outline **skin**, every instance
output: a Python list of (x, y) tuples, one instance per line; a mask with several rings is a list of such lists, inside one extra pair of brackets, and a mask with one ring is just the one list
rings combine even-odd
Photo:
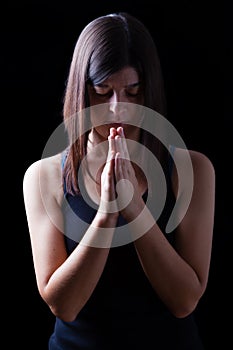
[[(96, 248), (81, 242), (68, 257), (66, 250), (63, 233), (63, 221), (61, 209), (61, 202), (63, 196), (61, 166), (61, 154), (34, 162), (26, 171), (23, 184), (25, 205), (30, 235), (35, 271), (39, 292), (54, 314), (65, 321), (73, 321), (91, 295), (103, 271), (110, 248)], [(214, 216), (215, 176), (212, 164), (206, 156), (196, 151), (190, 151), (194, 175), (194, 185), (192, 198), (188, 209), (177, 229), (177, 241), (175, 250), (169, 243), (148, 210), (144, 210), (144, 220), (149, 220), (153, 223), (148, 231), (133, 243), (144, 271), (157, 294), (176, 317), (185, 317), (193, 311), (207, 286), (211, 252)], [(130, 222), (140, 214), (145, 207), (142, 195), (147, 185), (145, 178), (138, 168), (129, 161), (130, 153), (127, 146), (126, 137), (138, 141), (140, 129), (120, 123), (114, 124), (112, 118), (110, 123), (90, 130), (88, 146), (90, 168), (96, 159), (90, 154), (97, 144), (107, 140), (109, 149), (107, 159), (97, 175), (99, 184), (96, 189), (91, 188), (87, 189), (99, 203), (99, 208), (93, 221), (85, 234), (90, 241), (101, 235), (101, 227), (108, 228), (109, 234), (103, 238), (110, 241), (120, 212), (108, 213), (108, 204), (118, 196), (120, 200), (124, 200), (122, 193), (127, 193), (127, 183), (121, 183), (120, 188), (116, 187), (116, 183), (123, 179), (129, 180), (134, 188), (133, 200), (120, 213)], [(117, 116), (116, 102), (123, 102), (144, 103), (136, 71), (132, 67), (127, 67), (107, 79), (102, 86), (89, 87), (89, 96), (92, 105), (109, 102), (112, 116)], [(185, 167), (183, 150), (176, 149), (174, 157)], [(178, 192), (178, 180), (174, 171), (172, 178), (174, 193)], [(143, 219), (132, 228), (140, 232)], [(129, 95), (129, 86), (131, 93), (133, 84), (133, 95)]]

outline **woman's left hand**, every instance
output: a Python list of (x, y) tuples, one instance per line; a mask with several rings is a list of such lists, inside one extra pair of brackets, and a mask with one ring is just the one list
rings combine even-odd
[(116, 153), (115, 160), (115, 171), (116, 187), (118, 208), (123, 216), (127, 221), (131, 221), (135, 219), (141, 212), (144, 208), (145, 204), (142, 197), (139, 184), (136, 176), (134, 168), (130, 160), (130, 155), (128, 149), (123, 127), (117, 128), (117, 133), (115, 137), (115, 149)]

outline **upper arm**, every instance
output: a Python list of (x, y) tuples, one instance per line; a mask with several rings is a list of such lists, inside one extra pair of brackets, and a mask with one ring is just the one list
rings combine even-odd
[(23, 181), (23, 191), (26, 214), (30, 237), (35, 271), (38, 287), (42, 295), (43, 291), (52, 273), (62, 264), (66, 257), (66, 252), (64, 243), (63, 226), (62, 214), (60, 206), (54, 194), (56, 189), (55, 181), (52, 182), (49, 173), (49, 164), (42, 160), (34, 163), (29, 167), (25, 173)]
[[(176, 249), (185, 261), (186, 260), (196, 272), (200, 282), (202, 285), (204, 290), (207, 284), (210, 261), (211, 257), (212, 241), (214, 222), (215, 192), (215, 172), (211, 161), (204, 155), (199, 152), (190, 151), (190, 155), (193, 169), (193, 188), (190, 202), (187, 210), (177, 229)], [(182, 157), (182, 149), (179, 155), (178, 153), (178, 157)]]

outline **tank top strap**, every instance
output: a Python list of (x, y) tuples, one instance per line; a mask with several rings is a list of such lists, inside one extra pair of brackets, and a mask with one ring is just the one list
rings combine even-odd
[[(61, 156), (61, 163), (62, 173), (63, 171), (67, 157), (68, 153), (68, 148), (66, 148), (66, 149), (62, 151)], [(66, 182), (64, 180), (64, 175), (63, 178), (63, 187), (64, 195), (66, 195)]]
[(174, 160), (173, 156), (174, 158), (175, 146), (173, 145), (169, 145), (169, 153), (168, 164), (168, 168), (169, 176), (171, 177), (174, 164)]

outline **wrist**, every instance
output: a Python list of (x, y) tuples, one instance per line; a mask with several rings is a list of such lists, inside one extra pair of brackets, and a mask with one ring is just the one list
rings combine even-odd
[(128, 222), (134, 221), (143, 211), (145, 207), (145, 202), (142, 200), (144, 199), (142, 199), (135, 201), (133, 199), (132, 203), (122, 210), (121, 213), (127, 221)]
[(146, 233), (153, 227), (156, 222), (153, 216), (150, 211), (146, 205), (144, 205), (144, 207), (139, 214), (132, 219), (129, 223), (129, 229), (131, 232), (132, 239), (135, 240), (141, 237)]
[(119, 215), (119, 213), (118, 212), (114, 213), (109, 213), (103, 212), (99, 209), (97, 212), (95, 217), (93, 221), (93, 226), (94, 224), (97, 228), (98, 227), (115, 228), (116, 226)]

